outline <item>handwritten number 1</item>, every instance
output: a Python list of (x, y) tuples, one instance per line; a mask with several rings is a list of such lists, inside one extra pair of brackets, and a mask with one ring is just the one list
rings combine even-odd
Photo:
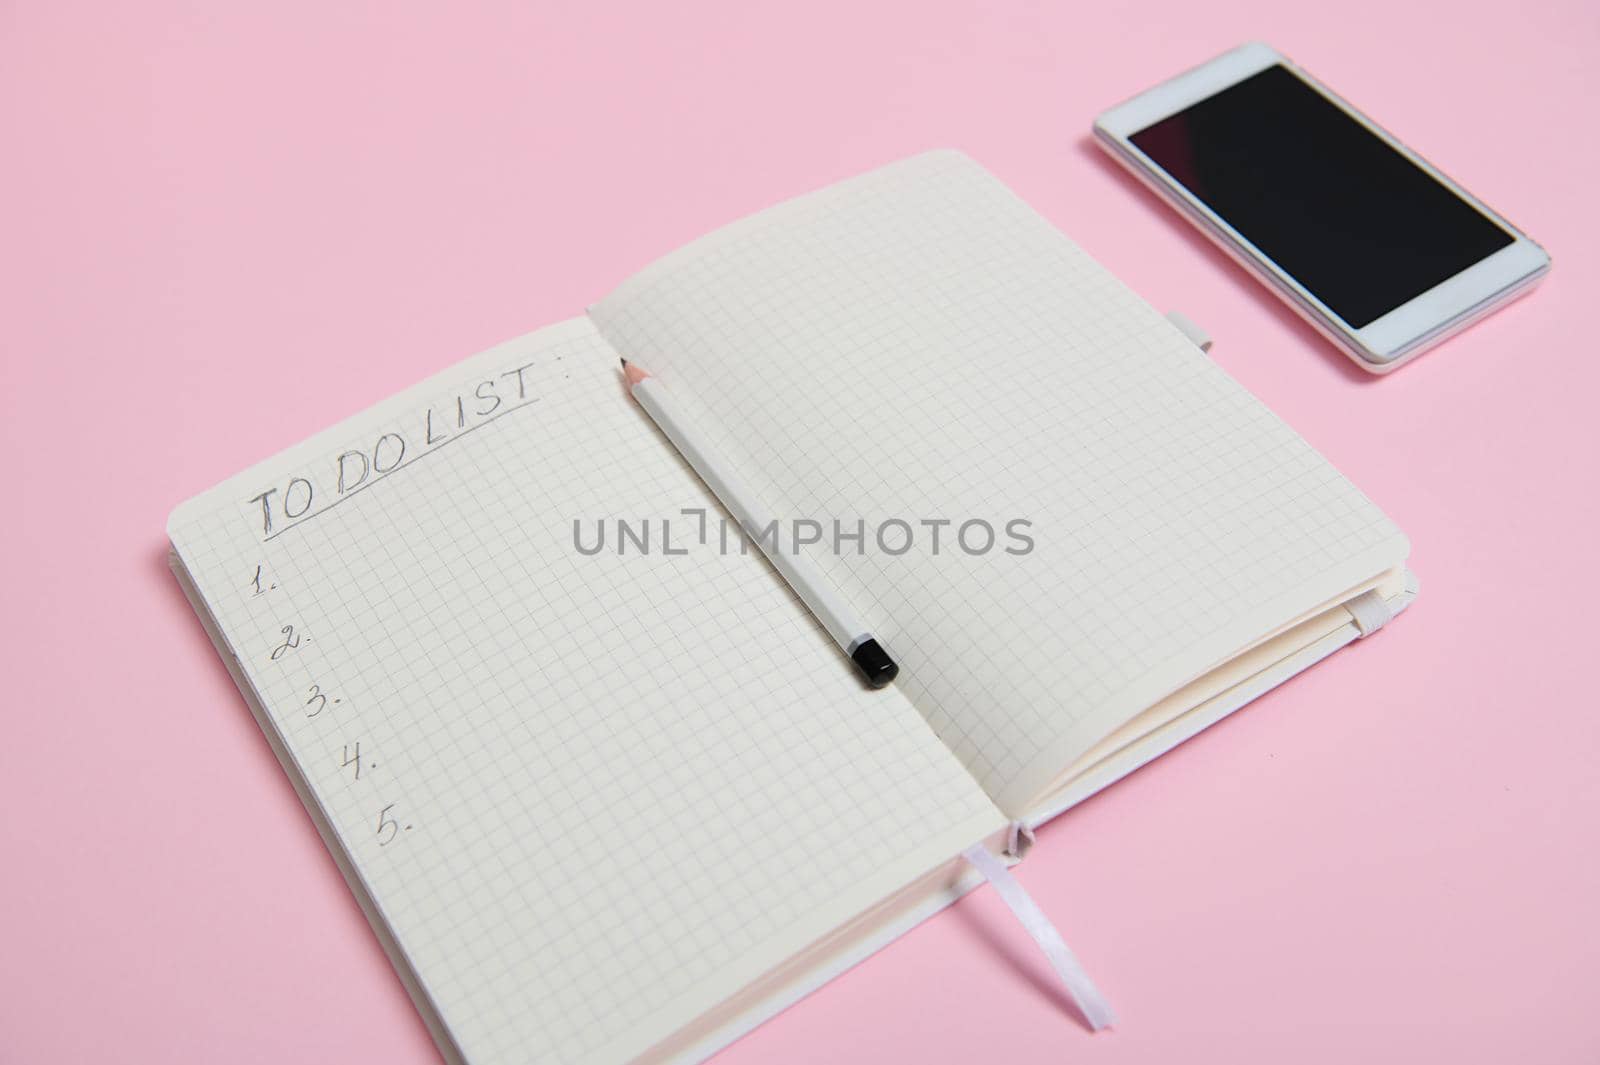
[(264, 576), (264, 566), (258, 563), (251, 582), (252, 591), (251, 598), (258, 597), (277, 587), (275, 583), (266, 580)]

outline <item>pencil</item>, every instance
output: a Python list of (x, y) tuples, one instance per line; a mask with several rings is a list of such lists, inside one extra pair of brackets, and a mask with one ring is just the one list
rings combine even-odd
[(894, 680), (899, 668), (857, 614), (798, 548), (784, 551), (781, 534), (763, 535), (765, 530), (775, 530), (774, 519), (705, 442), (696, 436), (665, 386), (637, 364), (621, 360), (629, 392), (738, 523), (747, 532), (858, 669), (866, 683), (873, 688), (882, 688)]

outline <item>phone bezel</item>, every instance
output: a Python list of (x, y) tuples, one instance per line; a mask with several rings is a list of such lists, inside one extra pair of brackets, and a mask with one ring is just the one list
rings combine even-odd
[[(1249, 42), (1106, 111), (1093, 124), (1097, 142), (1157, 192), (1178, 207), (1237, 260), (1255, 271), (1305, 317), (1365, 369), (1380, 373), (1388, 371), (1530, 288), (1550, 267), (1549, 255), (1516, 227), (1268, 44)], [(1271, 66), (1282, 64), (1371, 132), (1513, 235), (1515, 241), (1361, 328), (1353, 328), (1134, 145), (1132, 135)]]

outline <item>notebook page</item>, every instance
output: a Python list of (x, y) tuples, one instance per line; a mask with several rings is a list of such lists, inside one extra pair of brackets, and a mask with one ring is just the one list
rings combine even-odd
[[(1288, 619), (1400, 562), (1408, 545), (1391, 523), (1306, 444), (1137, 297), (969, 158), (946, 151), (916, 157), (752, 216), (666, 257), (590, 310), (612, 346), (657, 374), (776, 513), (867, 530), (867, 548), (829, 539), (809, 553), (858, 607), (903, 668), (898, 683), (1006, 813), (1019, 817), (1048, 780), (1124, 720)], [(997, 537), (985, 554), (982, 527), (970, 529), (971, 554), (953, 542), (961, 524), (988, 521)], [(1024, 520), (1031, 550), (1005, 529)]]
[(575, 550), (573, 520), (653, 519), (715, 504), (621, 389), (615, 352), (581, 319), (490, 350), (177, 508), (169, 526), (173, 542), (268, 716), (450, 1035), (468, 1062), (626, 1062), (822, 936), (1003, 825), (1000, 814), (899, 693), (865, 691), (832, 643), (757, 555), (724, 554), (690, 543), (686, 554), (649, 553)]

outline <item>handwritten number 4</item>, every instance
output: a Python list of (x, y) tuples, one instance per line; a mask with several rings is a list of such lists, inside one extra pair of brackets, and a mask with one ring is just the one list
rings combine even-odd
[(354, 779), (359, 781), (361, 768), (360, 759), (360, 744), (358, 740), (353, 747), (353, 752), (351, 745), (345, 744), (341, 767), (353, 767)]

